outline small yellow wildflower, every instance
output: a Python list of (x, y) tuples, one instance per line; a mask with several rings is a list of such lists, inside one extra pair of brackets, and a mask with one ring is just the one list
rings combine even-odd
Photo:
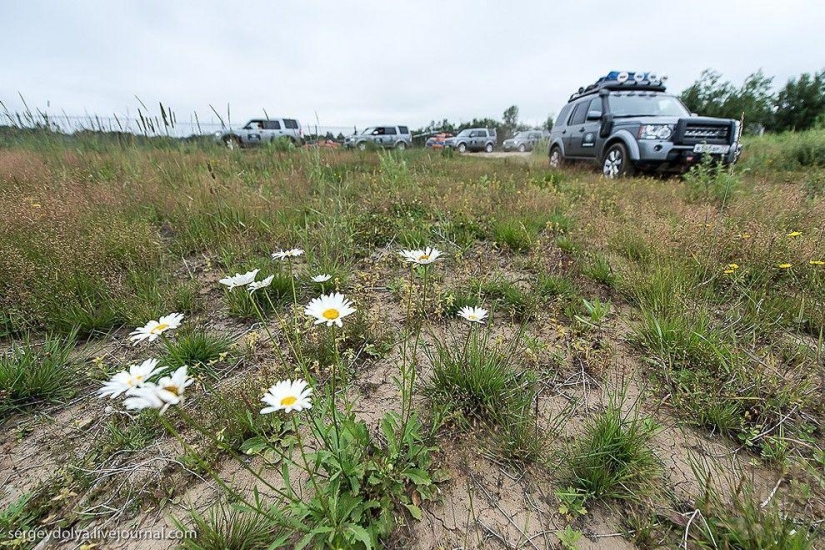
[(802, 233), (798, 231), (794, 231), (786, 235), (790, 238), (793, 238), (798, 237), (803, 234)]
[(751, 235), (748, 233), (742, 233), (738, 236), (742, 239), (747, 239), (751, 238)]
[(825, 265), (825, 261), (819, 260), (810, 260), (809, 264), (810, 263), (812, 265), (816, 265), (820, 266)]
[(788, 263), (781, 263), (783, 264), (778, 264), (777, 268), (778, 267), (781, 269), (788, 269), (792, 267), (792, 264)]

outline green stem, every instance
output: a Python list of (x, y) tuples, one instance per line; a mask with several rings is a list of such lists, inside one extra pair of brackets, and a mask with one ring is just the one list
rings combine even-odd
[(315, 471), (309, 467), (309, 464), (305, 452), (299, 428), (294, 414), (292, 417), (293, 428), (295, 432), (298, 443), (300, 454), (304, 463), (304, 467), (307, 472), (314, 490), (320, 501), (325, 515), (329, 516), (329, 508), (326, 493), (322, 492), (319, 487), (315, 478)]
[(336, 386), (336, 382), (338, 371), (338, 367), (340, 367), (340, 354), (338, 349), (335, 324), (332, 324), (330, 333), (332, 337), (332, 341), (335, 353), (335, 361), (331, 378), (331, 394), (332, 412), (331, 410), (336, 437), (336, 454), (339, 454), (340, 444), (340, 430), (338, 422), (337, 412), (336, 395), (337, 391)]

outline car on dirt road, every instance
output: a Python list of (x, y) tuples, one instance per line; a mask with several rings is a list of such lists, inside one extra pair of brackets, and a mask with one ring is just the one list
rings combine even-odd
[(267, 118), (265, 119), (251, 119), (240, 129), (229, 129), (215, 134), (215, 139), (230, 148), (256, 146), (274, 142), (280, 139), (287, 139), (295, 145), (303, 145), (303, 134), (300, 123), (296, 119), (286, 118)]
[(439, 149), (443, 149), (445, 145), (446, 139), (453, 137), (453, 134), (448, 132), (442, 132), (428, 138), (424, 146), (428, 148)]
[(701, 117), (690, 112), (676, 96), (667, 93), (663, 80), (653, 73), (614, 71), (572, 95), (560, 113), (550, 135), (548, 154), (551, 167), (559, 168), (568, 160), (597, 162), (606, 178), (616, 178), (630, 176), (637, 172), (650, 173), (684, 173), (708, 154), (716, 163), (727, 164), (735, 163), (741, 151), (739, 121), (721, 118)]
[(445, 148), (451, 148), (456, 150), (461, 153), (469, 151), (484, 151), (489, 153), (493, 151), (497, 141), (497, 133), (495, 128), (490, 129), (484, 128), (470, 128), (461, 131), (454, 137), (447, 139), (444, 144)]
[(543, 139), (548, 137), (550, 133), (540, 130), (533, 130), (529, 131), (523, 131), (518, 133), (513, 137), (505, 140), (502, 145), (502, 149), (506, 152), (513, 151), (523, 152), (532, 151), (537, 144)]
[(375, 146), (387, 149), (394, 149), (403, 150), (412, 146), (412, 136), (408, 126), (372, 126), (359, 133), (347, 137), (344, 144), (348, 148), (356, 148), (363, 150), (370, 146)]

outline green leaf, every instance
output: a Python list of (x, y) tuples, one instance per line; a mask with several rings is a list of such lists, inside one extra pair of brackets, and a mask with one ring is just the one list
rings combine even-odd
[(256, 455), (262, 452), (267, 449), (268, 445), (266, 438), (259, 436), (255, 436), (243, 442), (241, 449), (242, 452), (248, 455)]
[(430, 477), (428, 473), (422, 470), (413, 468), (409, 468), (404, 471), (402, 475), (406, 477), (416, 485), (428, 485), (432, 482)]
[(368, 532), (361, 526), (352, 524), (347, 527), (347, 532), (351, 533), (353, 537), (357, 540), (361, 542), (366, 546), (367, 550), (371, 550), (373, 547), (372, 540)]
[(405, 504), (405, 506), (412, 516), (414, 518), (419, 521), (423, 520), (422, 519), (422, 512), (419, 507), (412, 504)]

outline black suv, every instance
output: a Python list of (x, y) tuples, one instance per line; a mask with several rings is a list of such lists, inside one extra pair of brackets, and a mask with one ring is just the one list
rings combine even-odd
[(729, 119), (701, 117), (691, 113), (677, 97), (666, 93), (664, 82), (652, 73), (614, 72), (572, 95), (562, 109), (551, 132), (548, 151), (551, 167), (560, 167), (566, 159), (594, 161), (601, 165), (604, 176), (611, 178), (630, 176), (637, 172), (684, 172), (708, 154), (725, 164), (735, 163), (741, 150), (739, 121)]

